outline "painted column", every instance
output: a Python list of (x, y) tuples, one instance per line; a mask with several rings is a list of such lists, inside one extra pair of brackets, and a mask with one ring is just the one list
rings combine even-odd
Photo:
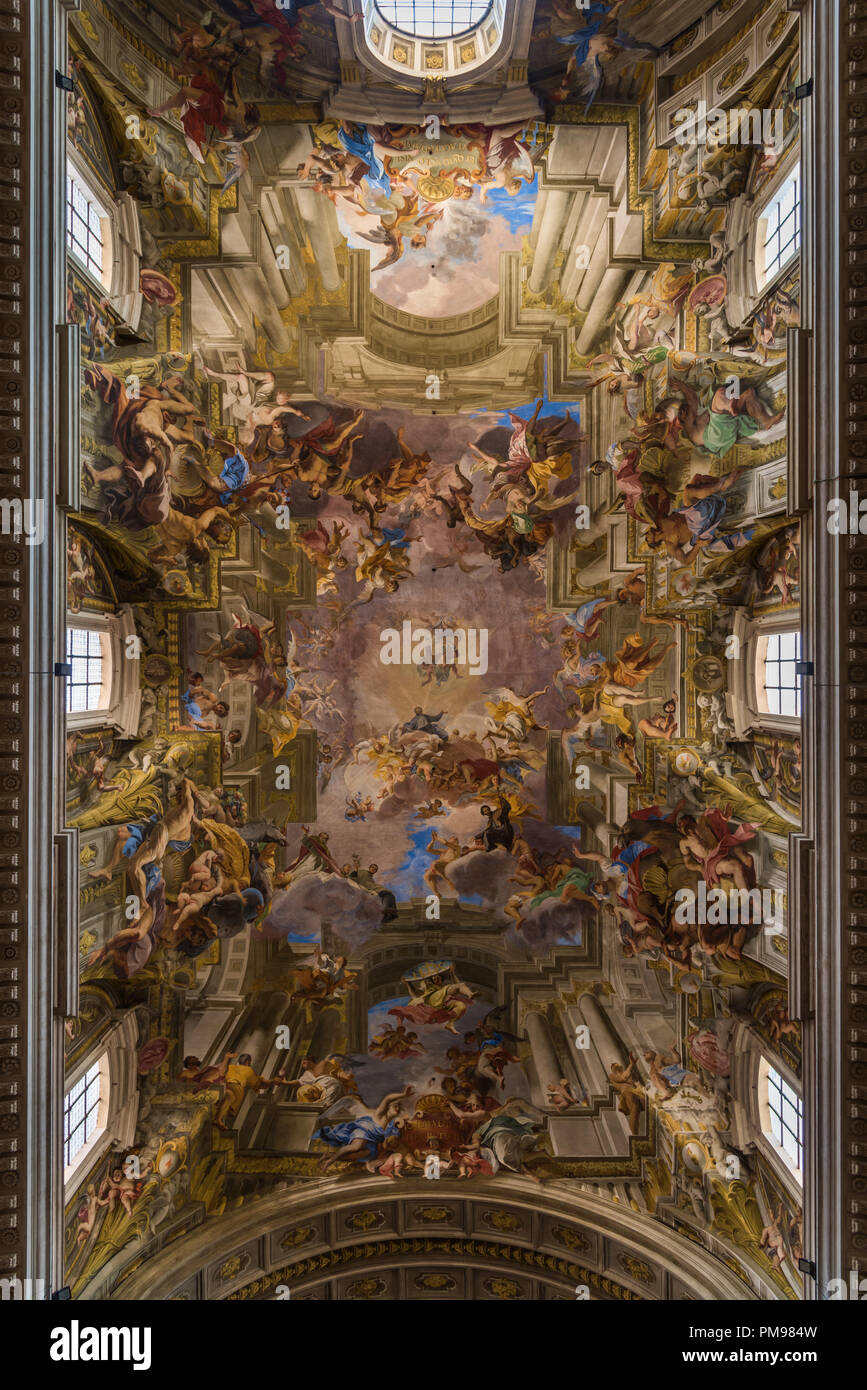
[(627, 1052), (611, 1023), (608, 1015), (594, 995), (586, 992), (581, 998), (579, 1004), (579, 1013), (589, 1028), (591, 1043), (603, 1064), (607, 1076), (613, 1063), (626, 1065), (628, 1058)]
[(549, 189), (543, 219), (541, 223), (531, 271), (529, 279), (529, 288), (531, 292), (538, 293), (545, 288), (550, 279), (554, 261), (563, 231), (572, 195), (568, 192)]
[(538, 1093), (535, 1098), (536, 1103), (542, 1106), (549, 1106), (548, 1085), (557, 1086), (561, 1076), (561, 1067), (553, 1043), (547, 1019), (542, 1013), (535, 1011), (527, 1012), (524, 1022), (531, 1048), (538, 1086)]
[(308, 188), (298, 187), (296, 193), (299, 209), (304, 220), (324, 289), (331, 292), (340, 288), (341, 280), (334, 249), (336, 233), (332, 220), (336, 216), (332, 204), (325, 196)]
[(577, 344), (577, 353), (584, 354), (590, 350), (598, 333), (616, 301), (629, 277), (629, 272), (618, 268), (609, 268), (603, 276), (593, 301), (593, 305), (583, 326)]

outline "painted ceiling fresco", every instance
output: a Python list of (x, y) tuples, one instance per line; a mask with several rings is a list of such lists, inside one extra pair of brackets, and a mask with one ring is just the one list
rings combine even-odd
[[(112, 688), (111, 719), (69, 720), (67, 818), (81, 832), (80, 1013), (67, 1023), (70, 1076), (120, 1025), (135, 1076), (115, 1133), (67, 1191), (67, 1279), (75, 1297), (120, 1297), (164, 1247), (249, 1209), (277, 1190), (327, 1213), (343, 1185), (364, 1180), (375, 1208), (428, 1178), (432, 1225), (465, 1189), (529, 1204), (578, 1188), (679, 1233), (762, 1297), (800, 1295), (798, 1192), (757, 1142), (745, 1066), (759, 1052), (797, 1079), (801, 1037), (788, 1011), (785, 909), (788, 834), (798, 829), (801, 768), (797, 720), (763, 715), (750, 672), (763, 633), (796, 632), (800, 586), (798, 518), (788, 504), (785, 341), (799, 314), (798, 258), (759, 292), (751, 272), (750, 222), (797, 153), (797, 19), (781, 6), (713, 7), (541, 0), (521, 77), (525, 108), (509, 118), (502, 82), (487, 77), (491, 121), (458, 104), (433, 121), (435, 87), (389, 116), (385, 78), (355, 87), (345, 45), (364, 29), (339, 7), (219, 0), (205, 15), (186, 4), (86, 4), (71, 20), (70, 150), (77, 167), (115, 208), (113, 260), (135, 265), (135, 313), (69, 257), (68, 316), (81, 325), (81, 498), (68, 524), (68, 622), (98, 628)], [(720, 100), (783, 113), (776, 143), (672, 144), (670, 115), (711, 71)], [(238, 1259), (207, 1290), (188, 1275), (172, 1297), (274, 1297), (280, 1279)], [(604, 1286), (587, 1259), (594, 1297), (656, 1297), (653, 1266), (623, 1255)], [(319, 1236), (287, 1215), (280, 1265), (290, 1285)], [(682, 907), (756, 891), (764, 910), (749, 920)], [(378, 1274), (341, 1285), (341, 1297), (399, 1296)], [(582, 1270), (582, 1236), (564, 1227), (560, 1255)]]

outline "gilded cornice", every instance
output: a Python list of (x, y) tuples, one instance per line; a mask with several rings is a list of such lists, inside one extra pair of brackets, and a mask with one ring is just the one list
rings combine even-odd
[[(593, 1270), (526, 1247), (476, 1239), (451, 1238), (447, 1239), (421, 1236), (414, 1238), (395, 1238), (366, 1242), (325, 1252), (291, 1263), (256, 1280), (227, 1296), (227, 1301), (246, 1301), (261, 1297), (279, 1284), (306, 1283), (330, 1269), (340, 1272), (348, 1266), (370, 1261), (377, 1261), (380, 1268), (394, 1263), (392, 1256), (458, 1257), (462, 1266), (482, 1264), (494, 1261), (507, 1263), (545, 1282), (561, 1282), (572, 1290), (583, 1284), (609, 1297), (624, 1301), (641, 1301), (641, 1295), (612, 1279)], [(518, 1289), (514, 1293), (504, 1292), (505, 1297), (518, 1297)]]

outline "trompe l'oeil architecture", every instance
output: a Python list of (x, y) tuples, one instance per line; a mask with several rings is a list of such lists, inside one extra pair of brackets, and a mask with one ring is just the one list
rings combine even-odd
[(863, 15), (805, 1), (336, 0), (332, 2), (82, 0), (0, 18), (10, 67), (0, 109), (14, 155), (0, 194), (0, 460), (3, 500), (0, 711), (0, 1041), (4, 1086), (0, 1173), (16, 1215), (0, 1232), (0, 1276), (38, 1279), (79, 1299), (811, 1299), (867, 1260), (863, 1187), (864, 950), (864, 544), (857, 526), (824, 524), (864, 471), (861, 215), (838, 210), (863, 176), (858, 112), (840, 146)]

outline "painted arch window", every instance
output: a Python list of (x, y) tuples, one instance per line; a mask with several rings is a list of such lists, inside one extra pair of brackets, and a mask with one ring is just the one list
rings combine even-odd
[(801, 246), (801, 212), (802, 192), (800, 164), (796, 164), (777, 188), (759, 215), (756, 245), (756, 269), (759, 288), (763, 288), (797, 255)]

